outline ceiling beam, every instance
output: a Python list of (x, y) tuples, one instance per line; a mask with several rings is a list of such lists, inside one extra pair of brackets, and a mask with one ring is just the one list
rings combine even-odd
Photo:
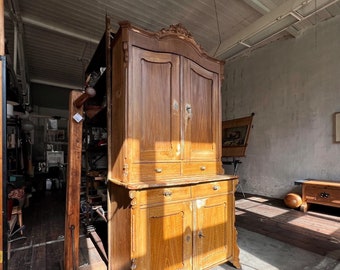
[[(270, 12), (276, 8), (277, 8), (277, 5), (274, 5), (273, 3), (269, 6), (263, 4), (261, 0), (243, 0), (243, 1), (256, 10), (263, 15), (264, 15)], [(289, 33), (294, 37), (297, 37), (299, 33), (292, 25), (285, 30)]]
[(259, 13), (264, 14), (265, 14), (271, 11), (271, 9), (270, 9), (261, 2), (262, 1), (256, 0), (243, 0), (246, 4), (250, 6), (259, 12)]
[[(82, 35), (78, 33), (70, 31), (61, 27), (49, 24), (40, 20), (33, 19), (29, 17), (25, 16), (21, 16), (22, 23), (32, 26), (40, 28), (48, 31), (53, 32), (60, 34), (83, 41), (95, 44), (97, 45), (98, 44), (100, 40), (96, 39), (94, 39), (88, 36)], [(5, 14), (6, 17), (10, 17), (10, 16), (7, 11)]]
[(310, 3), (313, 0), (287, 0), (281, 5), (275, 9), (268, 13), (267, 13), (259, 19), (238, 33), (227, 40), (223, 41), (214, 56), (218, 58), (223, 59), (225, 54), (234, 46), (239, 43), (257, 33), (276, 22), (285, 17), (294, 11)]

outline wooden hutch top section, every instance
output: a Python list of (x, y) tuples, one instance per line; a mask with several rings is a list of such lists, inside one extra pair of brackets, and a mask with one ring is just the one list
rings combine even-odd
[[(108, 180), (131, 189), (177, 185), (234, 179), (236, 177), (224, 175), (221, 160), (221, 101), (220, 92), (223, 75), (224, 63), (208, 55), (181, 24), (174, 25), (156, 32), (152, 32), (133, 26), (127, 22), (122, 22), (117, 33), (113, 33), (109, 24), (100, 44), (105, 44), (105, 50), (96, 50), (106, 61), (105, 65), (106, 91), (102, 91), (107, 104), (108, 158)], [(93, 60), (98, 70), (104, 64), (99, 61)]]

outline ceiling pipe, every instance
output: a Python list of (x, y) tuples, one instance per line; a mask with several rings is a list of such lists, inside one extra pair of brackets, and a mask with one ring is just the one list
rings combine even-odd
[(22, 20), (25, 24), (26, 24), (44, 29), (49, 31), (58, 33), (69, 37), (78, 39), (79, 40), (92, 43), (97, 45), (98, 44), (100, 40), (94, 39), (87, 36), (82, 35), (78, 33), (70, 31), (67, 30), (56, 26), (50, 25), (46, 23), (32, 19), (28, 17), (24, 17), (23, 15)]
[(14, 35), (13, 54), (14, 54), (13, 57), (13, 69), (15, 74), (17, 74), (17, 60), (18, 62), (17, 58), (18, 38), (18, 30), (16, 25), (14, 25)]
[(62, 88), (75, 90), (80, 89), (84, 86), (80, 85), (63, 84), (61, 83), (55, 82), (48, 80), (33, 79), (32, 77), (31, 82), (32, 83), (34, 83), (39, 84), (52, 86)]
[[(24, 31), (18, 1), (16, 0), (8, 0), (8, 4), (10, 12), (10, 17), (14, 25), (15, 32), (16, 38), (16, 44), (14, 50), (14, 54), (16, 54), (19, 60), (20, 76), (20, 80), (22, 91), (23, 104), (26, 106), (30, 106), (30, 90), (29, 81), (26, 64), (25, 58), (23, 34)], [(17, 75), (17, 70), (15, 70), (15, 71)], [(14, 61), (17, 62), (17, 59)]]

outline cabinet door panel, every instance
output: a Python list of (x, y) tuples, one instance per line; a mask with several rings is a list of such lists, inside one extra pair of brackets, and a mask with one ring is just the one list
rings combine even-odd
[(164, 53), (157, 53), (133, 47), (132, 52), (133, 52), (131, 70), (131, 74), (129, 82), (132, 90), (129, 97), (129, 112), (131, 116), (128, 127), (131, 131), (129, 138), (132, 142), (131, 153), (133, 162), (146, 161), (154, 161), (180, 160), (180, 132), (179, 115), (180, 111), (179, 104), (179, 57), (175, 55)]
[(166, 204), (162, 206), (150, 207), (138, 210), (139, 215), (136, 221), (136, 255), (136, 263), (137, 269), (143, 269), (157, 270), (162, 269), (166, 270), (179, 269), (191, 269), (192, 265), (191, 259), (192, 253), (192, 233), (191, 229), (192, 223), (192, 215), (189, 202), (185, 203), (171, 204)]
[(231, 238), (232, 234), (228, 206), (230, 195), (226, 195), (222, 196), (218, 196), (204, 199), (196, 199), (195, 206), (197, 213), (196, 217), (197, 219), (197, 226), (194, 238), (194, 256), (197, 260), (196, 262), (202, 269), (216, 264), (217, 263), (225, 261), (231, 254)]
[(183, 81), (184, 104), (182, 104), (184, 113), (183, 115), (184, 119), (184, 132), (185, 160), (217, 160), (217, 146), (216, 144), (219, 132), (218, 128), (219, 114), (220, 105), (218, 101), (219, 93), (219, 77), (216, 73), (208, 71), (190, 60), (183, 58)]

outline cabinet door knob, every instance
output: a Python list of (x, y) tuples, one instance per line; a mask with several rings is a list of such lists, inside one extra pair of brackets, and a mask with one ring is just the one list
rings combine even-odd
[(213, 190), (219, 190), (220, 189), (219, 185), (214, 185), (213, 188)]
[(330, 194), (325, 192), (322, 192), (318, 195), (322, 198), (328, 198)]
[(162, 168), (156, 168), (155, 171), (157, 173), (161, 173), (162, 172)]
[(167, 197), (167, 196), (171, 196), (172, 194), (172, 192), (168, 190), (165, 190), (163, 193), (163, 195)]
[(201, 171), (205, 171), (206, 170), (206, 166), (201, 166), (200, 169)]
[(202, 231), (199, 231), (198, 236), (200, 238), (204, 238), (205, 236)]
[(191, 104), (186, 104), (185, 108), (187, 113), (187, 118), (190, 119), (192, 118), (192, 109)]

